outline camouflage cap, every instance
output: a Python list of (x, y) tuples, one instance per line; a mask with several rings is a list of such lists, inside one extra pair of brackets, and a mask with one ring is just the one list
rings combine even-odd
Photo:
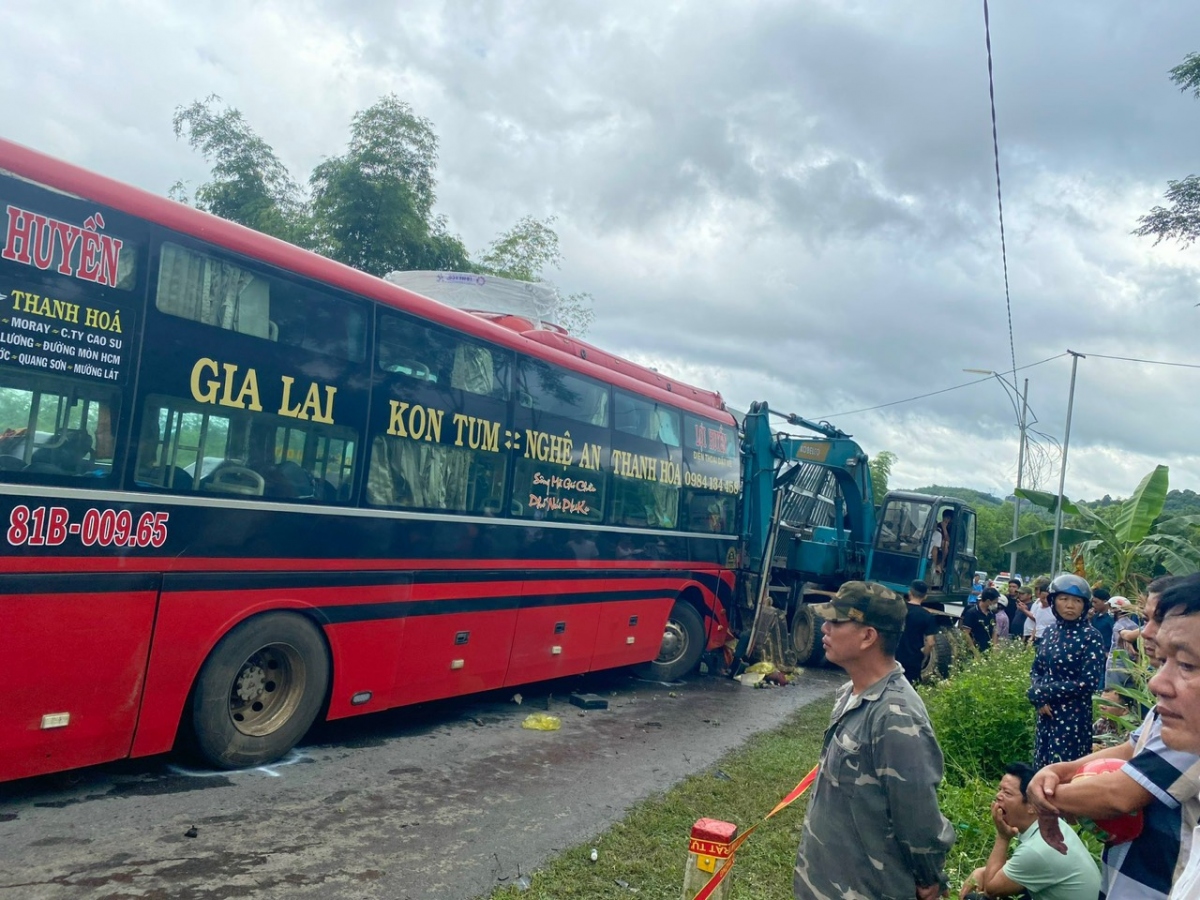
[(887, 632), (902, 632), (907, 612), (907, 605), (903, 598), (884, 586), (873, 582), (851, 581), (843, 584), (831, 602), (814, 606), (812, 611), (831, 622), (853, 621)]

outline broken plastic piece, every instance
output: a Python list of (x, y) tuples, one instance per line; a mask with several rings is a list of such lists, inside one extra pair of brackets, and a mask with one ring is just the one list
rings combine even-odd
[(526, 729), (545, 731), (555, 731), (561, 729), (561, 721), (558, 717), (544, 713), (531, 713), (522, 723), (522, 727)]

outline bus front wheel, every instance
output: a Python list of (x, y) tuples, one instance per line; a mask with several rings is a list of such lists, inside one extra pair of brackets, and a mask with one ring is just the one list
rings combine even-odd
[(693, 671), (698, 664), (705, 645), (705, 631), (703, 621), (695, 607), (683, 600), (677, 600), (674, 604), (666, 624), (658, 658), (640, 668), (640, 672), (644, 677), (661, 681), (672, 681)]
[(192, 735), (200, 756), (219, 768), (237, 768), (264, 764), (283, 756), (300, 740), (313, 723), (324, 702), (329, 679), (330, 666), (325, 643), (318, 629), (305, 616), (281, 612), (262, 615), (241, 623), (222, 639), (200, 670), (192, 706)]

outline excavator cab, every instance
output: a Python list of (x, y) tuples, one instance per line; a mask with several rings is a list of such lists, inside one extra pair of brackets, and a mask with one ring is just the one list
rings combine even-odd
[(920, 578), (930, 585), (931, 593), (944, 595), (944, 599), (964, 600), (969, 593), (975, 565), (976, 520), (974, 510), (959, 499), (889, 491), (884, 500), (867, 566), (867, 579), (882, 583), (899, 592), (906, 592), (911, 582)]

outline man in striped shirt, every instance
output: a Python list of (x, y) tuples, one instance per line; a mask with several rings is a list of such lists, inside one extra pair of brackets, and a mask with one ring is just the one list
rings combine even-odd
[[(1167, 900), (1173, 882), (1187, 860), (1194, 829), (1200, 819), (1200, 755), (1166, 746), (1162, 734), (1162, 721), (1154, 708), (1125, 744), (1098, 751), (1075, 761), (1053, 764), (1039, 771), (1030, 785), (1029, 798), (1041, 811), (1097, 819), (1109, 819), (1141, 810), (1145, 819), (1140, 836), (1131, 841), (1106, 847), (1100, 900)], [(1087, 762), (1108, 757), (1126, 761), (1120, 770), (1070, 782), (1077, 771)], [(1161, 580), (1151, 584), (1146, 611), (1151, 615), (1161, 593), (1168, 585)], [(1151, 620), (1143, 635), (1147, 653), (1153, 653), (1157, 624)]]

